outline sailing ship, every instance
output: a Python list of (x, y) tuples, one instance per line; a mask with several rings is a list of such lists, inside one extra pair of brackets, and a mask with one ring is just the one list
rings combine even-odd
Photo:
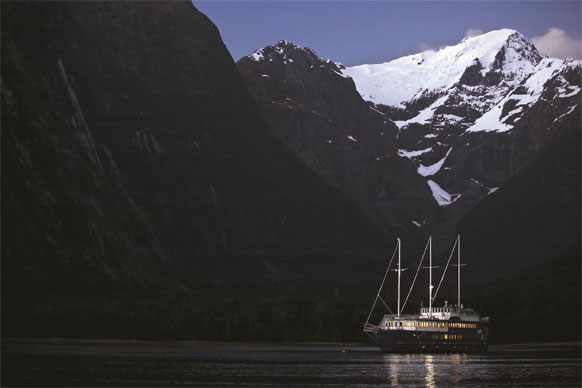
[[(487, 351), (487, 344), (489, 329), (489, 317), (483, 317), (476, 311), (461, 304), (461, 246), (460, 234), (456, 239), (439, 284), (433, 296), (432, 268), (437, 268), (432, 266), (432, 237), (429, 238), (408, 294), (401, 307), (400, 298), (401, 273), (405, 270), (401, 266), (401, 240), (397, 238), (397, 245), (391, 259), (371, 310), (363, 329), (365, 333), (371, 336), (380, 347), (383, 352), (398, 353), (413, 353), (417, 352), (438, 353), (449, 353), (454, 352), (471, 353)], [(429, 263), (428, 267), (429, 273), (428, 296), (428, 307), (421, 307), (417, 314), (401, 314), (411, 293), (428, 248), (429, 252)], [(443, 307), (433, 307), (433, 303), (437, 295), (456, 248), (457, 252), (458, 297), (456, 305), (449, 305), (446, 300)], [(380, 295), (390, 270), (397, 271), (398, 284), (397, 307), (396, 313), (392, 312)], [(391, 314), (385, 314), (378, 325), (368, 323), (378, 301), (382, 302)], [(398, 252), (398, 260), (397, 269), (390, 269), (396, 252)]]

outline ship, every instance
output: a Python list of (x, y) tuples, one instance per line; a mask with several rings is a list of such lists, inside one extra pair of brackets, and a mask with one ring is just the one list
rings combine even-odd
[[(438, 286), (433, 296), (433, 285), (432, 272), (433, 268), (432, 261), (432, 237), (429, 238), (408, 294), (401, 307), (401, 275), (404, 270), (401, 265), (401, 240), (397, 238), (397, 244), (383, 279), (371, 310), (363, 327), (364, 332), (371, 337), (379, 346), (382, 352), (393, 353), (479, 353), (487, 351), (490, 318), (481, 316), (478, 312), (468, 307), (464, 307), (461, 301), (461, 266), (461, 240), (459, 234), (455, 242)], [(429, 267), (422, 267), (429, 270), (428, 299), (428, 307), (420, 307), (419, 312), (415, 314), (401, 314), (404, 308), (413, 288), (428, 248), (429, 254)], [(449, 304), (446, 300), (443, 306), (434, 308), (433, 304), (456, 249), (457, 255), (457, 267), (458, 287), (457, 304)], [(390, 270), (397, 272), (398, 291), (396, 313), (392, 312), (381, 294)], [(390, 313), (384, 315), (379, 324), (375, 325), (369, 322), (373, 312), (379, 301), (383, 304)], [(391, 267), (396, 251), (398, 255), (397, 268), (393, 269)]]

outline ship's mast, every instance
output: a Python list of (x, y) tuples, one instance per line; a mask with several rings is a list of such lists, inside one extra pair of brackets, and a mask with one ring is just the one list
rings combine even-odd
[(432, 280), (432, 236), (429, 236), (429, 317), (433, 316), (432, 315), (432, 287), (433, 289)]
[(458, 294), (458, 301), (457, 305), (460, 309), (461, 305), (461, 242), (460, 235), (458, 235), (457, 243), (458, 243)]
[(401, 277), (401, 241), (399, 237), (398, 240), (398, 284), (397, 305), (397, 317), (399, 320), (400, 316), (400, 297)]

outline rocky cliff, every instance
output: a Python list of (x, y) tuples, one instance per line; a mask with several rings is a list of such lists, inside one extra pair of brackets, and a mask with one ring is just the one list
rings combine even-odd
[[(342, 195), (305, 166), (271, 133), (245, 88), (241, 78), (213, 23), (188, 2), (2, 2), (2, 255), (3, 317), (8, 335), (26, 324), (37, 328), (48, 314), (63, 321), (55, 306), (72, 316), (88, 299), (115, 298), (118, 289), (127, 289), (162, 294), (180, 290), (195, 293), (198, 301), (236, 294), (260, 298), (290, 293), (340, 295), (376, 287), (370, 281), (385, 256), (383, 234)], [(122, 302), (134, 309), (138, 304)]]

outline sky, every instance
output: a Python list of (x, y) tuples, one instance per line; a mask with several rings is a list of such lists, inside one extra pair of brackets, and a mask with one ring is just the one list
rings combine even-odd
[(312, 48), (321, 57), (340, 62), (348, 66), (370, 63), (381, 63), (403, 56), (458, 43), (463, 37), (502, 28), (509, 28), (517, 30), (526, 36), (543, 52), (549, 56), (556, 57), (582, 59), (581, 37), (582, 1), (385, 1), (203, 1), (193, 0), (194, 5), (216, 24), (224, 41), (235, 61), (259, 48), (284, 40)]

